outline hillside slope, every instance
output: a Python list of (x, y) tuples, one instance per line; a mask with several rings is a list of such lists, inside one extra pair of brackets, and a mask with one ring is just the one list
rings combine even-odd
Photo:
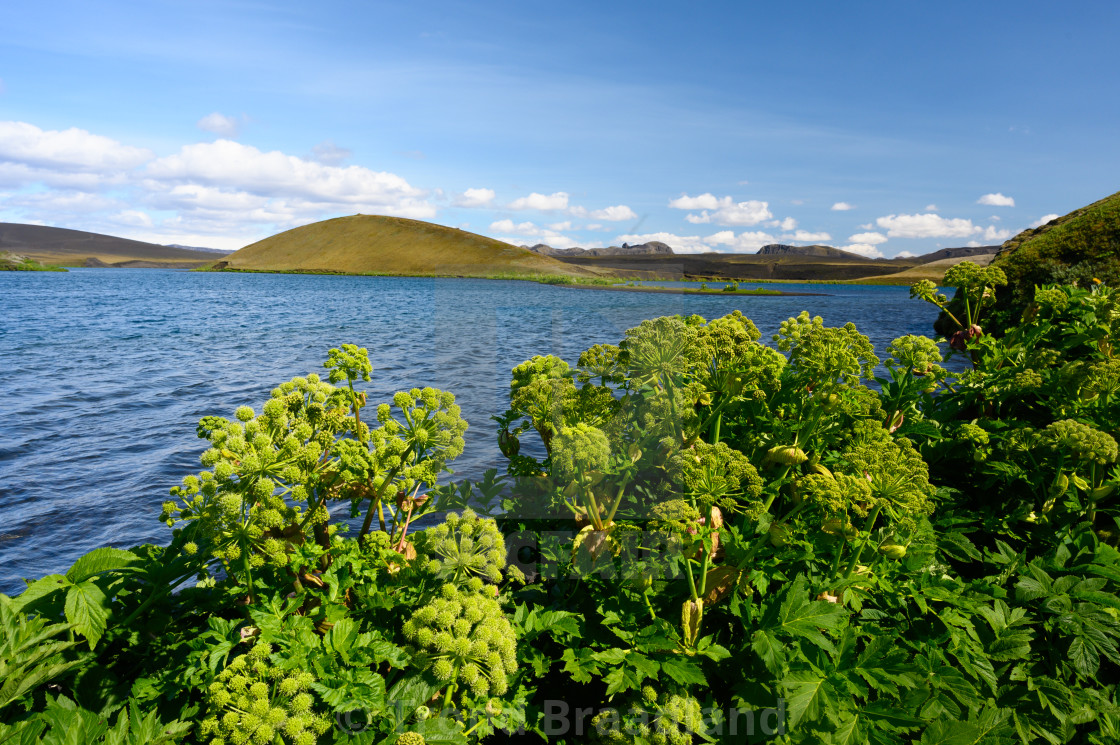
[(216, 268), (255, 271), (335, 272), (358, 274), (485, 276), (497, 274), (591, 276), (595, 273), (480, 235), (431, 223), (398, 217), (355, 215), (318, 222), (286, 231), (245, 247), (219, 262)]
[(215, 260), (217, 253), (161, 245), (89, 232), (45, 226), (10, 223), (0, 223), (0, 251), (9, 251), (43, 263), (74, 267), (119, 265), (140, 266), (196, 267)]

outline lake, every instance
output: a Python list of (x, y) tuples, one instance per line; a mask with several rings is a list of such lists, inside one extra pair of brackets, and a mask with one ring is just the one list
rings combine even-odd
[(431, 386), (454, 392), (470, 425), (464, 454), (452, 464), (458, 478), (475, 478), (491, 467), (504, 468), (490, 415), (506, 410), (511, 367), (536, 354), (556, 354), (574, 364), (580, 352), (595, 343), (617, 343), (626, 329), (657, 315), (696, 313), (710, 319), (739, 309), (757, 324), (767, 342), (780, 322), (804, 309), (835, 326), (852, 320), (882, 354), (889, 340), (908, 333), (931, 334), (936, 308), (909, 298), (906, 287), (834, 285), (766, 285), (783, 291), (826, 293), (819, 296), (705, 296), (586, 290), (527, 282), (490, 280), (205, 273), (143, 269), (80, 269), (64, 273), (0, 272), (0, 487), (0, 592), (19, 593), (24, 578), (65, 571), (77, 557), (97, 546), (167, 542), (171, 531), (156, 520), (170, 488), (198, 468), (204, 443), (194, 435), (198, 418), (212, 414), (230, 417), (240, 404), (260, 407), (277, 384), (298, 375), (321, 371), (328, 348), (349, 342), (368, 347), (375, 372), (367, 386), (372, 406), (404, 388)]

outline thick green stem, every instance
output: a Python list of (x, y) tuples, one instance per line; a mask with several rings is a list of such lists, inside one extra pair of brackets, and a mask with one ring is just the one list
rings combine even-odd
[[(846, 568), (843, 578), (845, 581), (849, 578), (857, 565), (858, 561), (867, 542), (866, 540), (861, 542), (858, 548), (852, 556)], [(866, 530), (869, 535), (873, 528), (883, 505), (878, 504), (869, 515), (866, 525)]]
[(370, 498), (371, 502), (369, 507), (361, 530), (359, 534), (359, 540), (370, 532), (375, 506), (378, 511), (382, 530), (384, 530), (384, 516), (381, 502), (384, 491), (392, 481), (400, 470), (400, 466), (397, 466), (388, 474), (375, 494)]

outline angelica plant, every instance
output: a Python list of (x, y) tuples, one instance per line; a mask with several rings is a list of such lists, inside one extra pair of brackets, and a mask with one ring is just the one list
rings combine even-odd
[(449, 513), (442, 524), (426, 530), (419, 534), (417, 550), (429, 554), (424, 570), (441, 580), (459, 584), (472, 576), (497, 584), (502, 581), (506, 558), (504, 538), (492, 519), (482, 519), (470, 509), (464, 509), (461, 515)]

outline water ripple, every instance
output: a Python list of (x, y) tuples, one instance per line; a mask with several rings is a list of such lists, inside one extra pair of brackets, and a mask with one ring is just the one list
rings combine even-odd
[(197, 467), (203, 443), (194, 434), (199, 417), (210, 414), (230, 415), (239, 404), (261, 405), (277, 382), (320, 369), (328, 348), (348, 341), (368, 348), (375, 371), (367, 387), (372, 401), (386, 400), (397, 390), (429, 385), (454, 391), (470, 425), (464, 455), (453, 464), (458, 477), (478, 477), (485, 469), (502, 465), (489, 416), (506, 408), (510, 368), (534, 354), (557, 354), (572, 362), (591, 344), (617, 342), (624, 330), (651, 316), (680, 313), (717, 317), (739, 308), (768, 336), (785, 319), (805, 308), (833, 325), (853, 320), (880, 350), (899, 334), (929, 332), (934, 312), (909, 298), (905, 288), (860, 286), (788, 287), (830, 293), (820, 297), (724, 297), (589, 291), (512, 281), (273, 275), (197, 274), (173, 271), (96, 269), (56, 273), (0, 273), (0, 485), (0, 592), (18, 592), (22, 579), (65, 570), (78, 556), (100, 545), (124, 546), (168, 540), (168, 530), (155, 519), (170, 487)]

